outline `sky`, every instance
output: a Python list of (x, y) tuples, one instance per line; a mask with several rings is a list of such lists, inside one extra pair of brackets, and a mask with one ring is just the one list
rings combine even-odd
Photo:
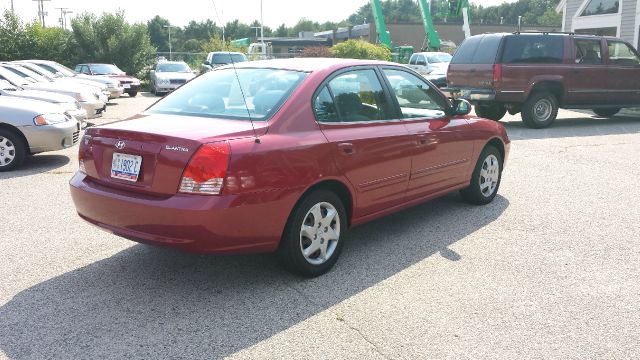
[[(55, 8), (68, 8), (76, 14), (84, 12), (90, 12), (98, 14), (105, 12), (113, 12), (119, 9), (124, 10), (127, 20), (131, 22), (145, 22), (156, 15), (167, 18), (172, 25), (183, 26), (192, 20), (201, 21), (209, 18), (218, 23), (230, 21), (237, 19), (246, 24), (260, 18), (260, 8), (261, 0), (195, 0), (173, 1), (127, 0), (48, 0), (43, 3), (48, 14), (45, 20), (45, 25), (59, 24), (60, 11)], [(288, 26), (294, 25), (302, 18), (320, 22), (330, 21), (337, 22), (345, 19), (369, 0), (318, 0), (312, 1), (262, 0), (264, 25), (275, 28), (284, 23)], [(38, 14), (38, 3), (33, 0), (13, 0), (16, 13), (25, 21), (37, 18)], [(480, 3), (484, 6), (498, 5), (504, 2), (512, 2), (516, 0), (483, 0), (470, 2)], [(0, 0), (0, 10), (11, 9), (11, 0)], [(217, 10), (217, 17), (214, 9), (214, 5)]]

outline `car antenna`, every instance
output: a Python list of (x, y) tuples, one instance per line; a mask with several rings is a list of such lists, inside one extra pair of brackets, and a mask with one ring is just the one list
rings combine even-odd
[[(251, 125), (254, 135), (256, 144), (260, 144), (261, 142), (260, 138), (257, 133), (248, 105), (237, 70), (235, 66), (235, 63), (229, 47), (223, 39), (223, 47), (227, 46), (227, 50), (231, 63), (243, 100)], [(217, 9), (215, 4), (215, 0), (211, 0), (213, 5), (214, 10), (216, 17), (222, 26), (223, 28), (223, 35), (224, 33), (224, 24), (218, 14)]]

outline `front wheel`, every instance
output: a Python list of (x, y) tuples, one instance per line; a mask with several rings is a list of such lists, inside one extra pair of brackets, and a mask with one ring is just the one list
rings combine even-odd
[(326, 273), (336, 262), (341, 252), (343, 246), (342, 235), (347, 227), (346, 211), (342, 202), (336, 194), (327, 190), (317, 190), (304, 197), (294, 209), (283, 234), (277, 255), (280, 261), (287, 270), (308, 277), (314, 277)]
[(546, 92), (536, 92), (530, 96), (524, 104), (521, 114), (522, 119), (525, 125), (530, 128), (539, 129), (550, 127), (557, 117), (558, 109), (558, 102), (556, 98), (552, 93)]
[(134, 97), (136, 97), (138, 93), (137, 91), (130, 91), (132, 92), (128, 92), (128, 95), (133, 98)]
[(4, 129), (0, 129), (0, 172), (12, 170), (21, 165), (24, 160), (26, 153), (26, 146), (20, 137), (13, 132)]
[(466, 201), (473, 204), (480, 205), (486, 204), (492, 201), (496, 195), (501, 181), (502, 165), (502, 157), (499, 151), (493, 146), (487, 146), (482, 152), (473, 172), (471, 181), (468, 187), (460, 191), (462, 198)]
[(592, 110), (595, 114), (601, 117), (611, 117), (618, 113), (621, 109), (619, 108), (597, 108)]
[(505, 115), (507, 110), (503, 104), (494, 103), (486, 104), (480, 103), (475, 106), (475, 113), (479, 116), (488, 119), (492, 120), (497, 121), (501, 120)]

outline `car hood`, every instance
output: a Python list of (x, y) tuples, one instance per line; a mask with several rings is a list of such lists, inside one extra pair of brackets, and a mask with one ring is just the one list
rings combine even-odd
[(4, 91), (2, 96), (10, 96), (29, 99), (38, 100), (55, 103), (74, 103), (76, 102), (75, 98), (71, 96), (58, 93), (50, 92), (39, 90), (34, 90), (24, 89), (26, 90), (8, 91)]
[(83, 74), (76, 74), (73, 78), (88, 80), (95, 82), (97, 82), (105, 85), (117, 87), (119, 85), (119, 81), (117, 79), (113, 79), (106, 76), (104, 76), (98, 75), (94, 76)]
[(48, 113), (63, 113), (65, 110), (58, 105), (42, 101), (12, 97), (0, 96), (0, 112), (3, 116), (3, 121), (16, 120), (16, 116), (24, 116), (32, 121), (35, 116)]
[(73, 77), (62, 77), (60, 78), (56, 78), (53, 82), (62, 83), (69, 83), (74, 85), (72, 86), (81, 85), (86, 87), (90, 87), (94, 88), (94, 91), (99, 92), (106, 90), (107, 88), (106, 84), (103, 84), (92, 80)]
[(89, 86), (81, 84), (70, 82), (39, 82), (23, 86), (26, 89), (32, 89), (37, 90), (52, 91), (72, 93), (87, 92), (93, 94), (98, 93), (99, 89), (93, 86)]
[(156, 72), (156, 78), (159, 79), (178, 79), (189, 80), (195, 77), (195, 74), (194, 74), (190, 72), (187, 73), (183, 72)]
[(113, 75), (103, 75), (108, 77), (114, 79), (116, 79), (122, 82), (122, 81), (130, 83), (133, 82), (139, 82), (140, 80), (134, 77), (127, 75), (119, 75), (115, 74)]

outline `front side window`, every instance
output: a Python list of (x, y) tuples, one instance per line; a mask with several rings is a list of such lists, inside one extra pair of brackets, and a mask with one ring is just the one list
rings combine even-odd
[(619, 0), (591, 0), (584, 9), (580, 16), (587, 16), (609, 14), (614, 14), (619, 12)]
[(445, 116), (445, 110), (447, 106), (446, 100), (441, 96), (426, 82), (412, 74), (401, 70), (384, 69), (383, 72), (390, 84), (393, 92), (400, 106), (403, 118), (441, 118)]
[(192, 80), (164, 98), (147, 110), (148, 113), (209, 117), (240, 120), (266, 120), (272, 116), (308, 74), (304, 72), (275, 69), (242, 68), (238, 69), (228, 68), (219, 70), (214, 70)]
[(502, 62), (506, 64), (531, 63), (541, 63), (556, 64), (563, 63), (564, 51), (563, 38), (559, 36), (549, 35), (514, 35), (506, 37), (504, 50), (502, 58)]
[(579, 64), (602, 64), (602, 56), (601, 45), (600, 40), (588, 39), (575, 39), (575, 45), (576, 51), (575, 58), (575, 62)]
[(381, 85), (374, 70), (368, 69), (347, 72), (339, 75), (332, 79), (328, 85), (333, 95), (334, 99), (341, 121), (346, 122), (372, 121), (381, 120), (388, 120), (389, 108)]
[(640, 60), (637, 54), (626, 43), (617, 41), (608, 41), (609, 63), (616, 65), (640, 65)]

